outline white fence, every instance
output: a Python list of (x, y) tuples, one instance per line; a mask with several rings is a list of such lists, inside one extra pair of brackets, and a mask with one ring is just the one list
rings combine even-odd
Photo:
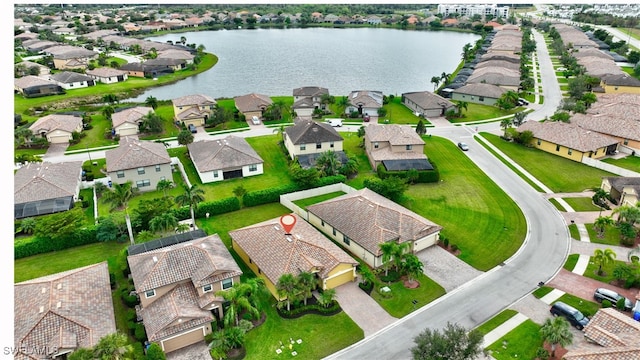
[(308, 215), (307, 211), (294, 204), (293, 201), (317, 196), (340, 191), (348, 194), (357, 191), (357, 190), (343, 183), (339, 183), (316, 188), (285, 194), (280, 196), (280, 203), (304, 219), (308, 221)]
[(582, 163), (612, 173), (625, 177), (640, 177), (639, 173), (626, 169), (607, 163), (594, 159), (586, 157), (583, 157)]

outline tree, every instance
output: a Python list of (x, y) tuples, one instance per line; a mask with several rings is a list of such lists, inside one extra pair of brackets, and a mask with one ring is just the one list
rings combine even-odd
[(18, 147), (25, 145), (30, 148), (32, 140), (34, 136), (33, 132), (29, 128), (25, 126), (26, 127), (21, 127), (15, 130), (14, 132), (14, 136), (15, 142)]
[(592, 200), (594, 204), (602, 208), (605, 203), (605, 199), (607, 199), (609, 195), (609, 193), (603, 189), (601, 188), (598, 188), (594, 189), (594, 195), (592, 196)]
[(597, 97), (594, 93), (590, 92), (587, 92), (583, 94), (580, 100), (582, 100), (585, 104), (587, 108), (590, 108), (593, 103), (597, 102)]
[(302, 168), (296, 160), (291, 163), (290, 169), (290, 173), (292, 178), (295, 183), (305, 188), (309, 188), (315, 186), (318, 180), (320, 175), (317, 169), (313, 167), (306, 169)]
[(500, 122), (500, 127), (503, 129), (504, 133), (504, 137), (507, 137), (507, 129), (510, 127), (512, 123), (512, 119), (510, 118), (503, 118)]
[(611, 216), (599, 216), (594, 222), (594, 230), (597, 230), (598, 234), (596, 235), (601, 239), (604, 235), (606, 227), (609, 226), (613, 225), (615, 223)]
[(387, 241), (389, 242), (379, 243), (378, 245), (382, 254), (381, 260), (383, 267), (385, 270), (385, 276), (388, 276), (388, 270), (390, 265), (393, 261), (393, 257), (396, 252), (396, 248), (398, 244), (394, 241)]
[(372, 178), (368, 178), (364, 180), (363, 185), (373, 191), (393, 201), (398, 202), (402, 197), (404, 193), (408, 188), (407, 180), (396, 176), (391, 176), (385, 179)]
[(406, 254), (403, 259), (402, 266), (403, 271), (407, 273), (408, 279), (411, 282), (415, 280), (419, 276), (423, 273), (423, 269), (424, 265), (420, 259), (414, 254)]
[(194, 135), (188, 130), (181, 130), (177, 136), (177, 140), (179, 144), (185, 146), (194, 142)]
[(158, 105), (158, 99), (152, 96), (150, 96), (145, 99), (145, 104), (155, 110), (156, 109)]
[(336, 152), (330, 150), (320, 154), (316, 160), (316, 167), (319, 172), (321, 177), (329, 176), (333, 176), (337, 174), (339, 169), (342, 165), (336, 153)]
[(20, 222), (20, 226), (19, 230), (24, 233), (27, 234), (33, 234), (34, 231), (36, 227), (37, 222), (35, 218), (31, 217), (26, 217), (28, 218), (23, 218)]
[(551, 347), (551, 357), (555, 358), (555, 353), (557, 345), (566, 346), (572, 343), (573, 339), (573, 335), (570, 330), (570, 324), (564, 317), (556, 316), (557, 317), (547, 318), (540, 329), (540, 333), (544, 341), (548, 342)]
[(437, 330), (426, 329), (413, 339), (417, 345), (410, 349), (414, 360), (432, 360), (436, 359), (459, 360), (471, 360), (476, 358), (483, 352), (482, 347), (483, 335), (475, 329), (468, 332), (464, 327), (456, 324), (447, 323), (441, 334), (441, 332)]
[(442, 72), (442, 75), (441, 73), (440, 78), (443, 84), (448, 84), (451, 74), (447, 74), (446, 72)]
[(336, 295), (336, 290), (334, 289), (326, 289), (321, 293), (319, 298), (318, 301), (319, 304), (324, 307), (328, 307), (335, 299)]
[(107, 105), (103, 107), (101, 111), (102, 115), (109, 120), (111, 120), (111, 116), (115, 113), (115, 109), (111, 105)]
[(163, 195), (166, 199), (167, 195), (167, 190), (173, 188), (173, 182), (169, 180), (163, 179), (159, 181), (158, 182), (156, 186), (156, 190), (161, 191), (163, 191)]
[(225, 299), (229, 304), (225, 312), (223, 321), (224, 321), (225, 326), (233, 325), (237, 326), (239, 322), (239, 313), (245, 311), (250, 314), (256, 319), (259, 315), (259, 311), (251, 302), (248, 297), (249, 289), (244, 283), (236, 283), (232, 287), (225, 290), (218, 290), (215, 294)]
[(111, 104), (116, 103), (119, 101), (118, 97), (114, 94), (106, 94), (102, 96), (102, 100), (103, 102)]
[(84, 215), (81, 207), (74, 207), (73, 209), (66, 211), (60, 212), (43, 217), (38, 218), (38, 219), (33, 232), (35, 237), (43, 238), (47, 238), (53, 241), (63, 241), (69, 237), (85, 225)]
[(66, 358), (69, 360), (93, 360), (95, 359), (93, 355), (93, 349), (85, 348), (79, 348), (75, 350)]
[(342, 165), (339, 170), (339, 173), (347, 177), (347, 178), (351, 178), (357, 174), (358, 172), (358, 163), (357, 158), (353, 157), (352, 157), (348, 159), (346, 163), (342, 164)]
[(240, 185), (233, 189), (233, 191), (234, 195), (239, 198), (242, 198), (247, 192), (246, 187), (245, 189), (243, 185)]
[(600, 249), (595, 249), (594, 252), (593, 259), (594, 263), (598, 264), (599, 268), (598, 269), (598, 275), (601, 276), (603, 275), (602, 267), (611, 264), (615, 261), (616, 256), (617, 256), (615, 252), (609, 248), (604, 250)]
[(184, 194), (179, 195), (175, 198), (175, 202), (181, 206), (186, 206), (187, 204), (190, 208), (191, 217), (193, 226), (195, 227), (195, 209), (199, 203), (205, 200), (204, 196), (205, 192), (195, 184), (190, 187), (183, 183)]
[(514, 114), (512, 121), (513, 125), (516, 126), (516, 127), (521, 125), (524, 121), (527, 115), (527, 113), (521, 111)]
[(421, 136), (426, 134), (427, 130), (425, 125), (421, 118), (417, 125), (415, 130), (417, 134)]
[(146, 115), (142, 117), (142, 121), (140, 125), (140, 131), (148, 131), (154, 133), (158, 133), (163, 131), (162, 125), (163, 119), (157, 114), (155, 112), (149, 111)]
[(435, 92), (437, 88), (440, 83), (441, 79), (439, 76), (433, 76), (430, 81), (434, 84), (434, 92)]
[(126, 182), (121, 184), (114, 184), (112, 190), (104, 193), (102, 197), (104, 202), (111, 205), (112, 210), (119, 208), (123, 208), (125, 212), (125, 219), (126, 221), (130, 239), (132, 246), (134, 243), (133, 234), (130, 223), (130, 218), (128, 212), (128, 203), (135, 194), (137, 192), (137, 188), (133, 188), (130, 180)]
[(317, 284), (315, 276), (312, 272), (303, 271), (298, 274), (297, 278), (297, 282), (301, 297), (303, 298), (304, 304), (306, 307), (307, 303), (307, 299), (312, 296), (312, 292), (315, 288)]
[(456, 105), (457, 112), (457, 116), (460, 117), (462, 116), (462, 112), (463, 108), (466, 112), (468, 108), (468, 102), (464, 101), (459, 101)]
[(94, 348), (94, 357), (103, 360), (121, 360), (130, 358), (129, 354), (133, 351), (132, 346), (128, 343), (128, 339), (126, 335), (121, 333), (112, 333), (101, 338)]
[(278, 280), (276, 284), (276, 290), (280, 298), (286, 298), (287, 311), (290, 311), (290, 305), (291, 301), (295, 299), (296, 289), (297, 285), (296, 282), (296, 278), (292, 274), (286, 273), (281, 276)]
[(633, 226), (640, 218), (640, 210), (637, 206), (623, 205), (613, 210), (612, 214), (618, 214), (617, 223), (626, 222)]
[(153, 218), (149, 223), (150, 230), (157, 233), (159, 232), (167, 235), (174, 231), (178, 224), (178, 221), (173, 213), (167, 212)]
[(152, 342), (148, 348), (147, 347), (146, 359), (149, 360), (166, 360), (166, 355), (160, 346), (156, 343)]
[(137, 207), (132, 212), (132, 220), (133, 228), (137, 231), (148, 230), (150, 221), (154, 218), (162, 214), (170, 211), (174, 207), (175, 203), (171, 197), (159, 197), (151, 199), (143, 199), (139, 201)]
[(98, 219), (98, 223), (96, 227), (96, 239), (101, 242), (108, 241), (113, 241), (118, 239), (119, 235), (119, 228), (113, 218), (109, 216), (101, 217)]

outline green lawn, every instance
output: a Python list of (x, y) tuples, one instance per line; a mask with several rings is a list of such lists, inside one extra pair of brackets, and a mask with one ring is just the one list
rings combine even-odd
[(15, 149), (14, 152), (14, 156), (23, 155), (21, 154), (38, 155), (43, 155), (47, 152), (47, 148), (38, 149), (30, 148), (27, 148), (23, 149)]
[(336, 192), (334, 192), (308, 198), (297, 200), (293, 202), (296, 205), (304, 209), (308, 206), (328, 200), (345, 194), (344, 192), (340, 191)]
[(510, 309), (506, 309), (484, 323), (476, 328), (481, 334), (485, 335), (499, 326), (511, 318), (519, 312)]
[(159, 133), (148, 133), (140, 134), (140, 140), (153, 140), (174, 137), (176, 137), (181, 130), (181, 129), (176, 126), (174, 122), (174, 112), (172, 103), (166, 102), (168, 103), (163, 102), (153, 111), (163, 119), (162, 127), (163, 131)]
[(603, 236), (599, 237), (593, 227), (594, 227), (592, 223), (588, 224), (584, 224), (588, 232), (591, 242), (596, 243), (607, 245), (620, 245), (620, 241), (621, 237), (619, 228), (614, 225), (605, 226), (605, 230)]
[[(401, 102), (401, 96), (397, 96), (387, 104), (383, 106), (387, 111), (386, 116), (379, 118), (378, 122), (383, 123), (385, 119), (389, 119), (389, 123), (396, 124), (406, 124), (415, 125), (419, 122), (420, 118), (414, 114), (414, 112), (403, 104)], [(423, 123), (425, 123), (425, 125), (429, 125), (430, 123), (427, 119), (423, 119)]]
[(554, 288), (546, 286), (542, 286), (537, 289), (532, 293), (535, 297), (539, 299), (543, 297), (549, 293), (554, 290)]
[(439, 168), (442, 181), (438, 183), (418, 184), (411, 186), (405, 195), (402, 205), (436, 223), (443, 226), (442, 232), (449, 238), (451, 244), (457, 245), (461, 250), (460, 259), (482, 271), (488, 270), (501, 263), (515, 253), (524, 240), (526, 232), (526, 224), (523, 214), (515, 203), (467, 157), (461, 154), (455, 144), (444, 138), (433, 137), (425, 139), (425, 153)]
[(588, 197), (569, 197), (567, 198), (563, 198), (567, 204), (571, 206), (574, 211), (578, 212), (599, 211), (601, 208), (593, 204), (592, 198)]
[(523, 107), (519, 107), (509, 110), (503, 110), (495, 106), (482, 104), (468, 103), (468, 109), (462, 111), (463, 117), (459, 118), (453, 118), (449, 120), (452, 123), (461, 123), (475, 121), (485, 120), (514, 114), (524, 109)]
[(571, 224), (568, 226), (571, 238), (576, 240), (580, 240), (580, 234), (576, 224)]
[(579, 258), (579, 254), (573, 254), (569, 255), (563, 267), (565, 269), (569, 271), (571, 271), (574, 269), (577, 262)]
[(85, 200), (89, 202), (89, 206), (84, 209), (85, 218), (86, 216), (88, 222), (93, 223), (95, 222), (94, 211), (95, 206), (93, 200), (93, 188), (90, 188), (86, 189), (81, 189), (80, 192), (80, 196), (82, 196), (84, 200)]
[(623, 168), (636, 172), (640, 172), (640, 157), (634, 156), (628, 156), (618, 159), (608, 158), (601, 160), (604, 162)]
[[(619, 260), (615, 260), (613, 264), (606, 265), (602, 267), (603, 272), (602, 276), (598, 275), (598, 271), (599, 267), (593, 260), (593, 256), (591, 256), (587, 268), (584, 273), (583, 276), (603, 282), (604, 284), (608, 284), (615, 279), (613, 275), (613, 271), (616, 265), (626, 263), (626, 259), (622, 255)], [(606, 247), (601, 248), (605, 249)]]
[(567, 210), (559, 203), (557, 199), (553, 198), (549, 198), (549, 202), (554, 205), (555, 208), (563, 212)]
[[(513, 165), (502, 157), (495, 151), (490, 147), (483, 141), (478, 141), (479, 144), (492, 154), (515, 173), (517, 174), (534, 189), (539, 192), (544, 192), (537, 184), (532, 181)], [(550, 199), (551, 202), (555, 201), (554, 199)], [(557, 200), (556, 203), (557, 205)]]
[[(442, 287), (434, 281), (423, 274), (416, 279), (420, 282), (420, 287), (413, 289), (409, 289), (404, 286), (402, 280), (388, 285), (382, 284), (379, 286), (388, 286), (391, 290), (387, 297), (381, 296), (378, 292), (378, 286), (377, 284), (371, 294), (372, 298), (378, 302), (392, 317), (401, 318), (415, 310), (427, 304), (446, 293), (443, 287)], [(418, 302), (414, 308), (412, 301), (417, 300)]]
[(512, 142), (507, 142), (495, 135), (487, 133), (482, 133), (483, 136), (531, 174), (555, 192), (578, 192), (600, 186), (603, 177), (614, 176), (613, 174), (558, 156), (533, 148), (528, 148)]
[(487, 350), (490, 350), (490, 355), (497, 360), (525, 359), (534, 359), (537, 349), (542, 346), (542, 338), (539, 331), (540, 326), (535, 323), (532, 320), (528, 319), (494, 343), (487, 347)]
[(356, 133), (350, 132), (346, 133), (342, 131), (341, 135), (344, 139), (343, 144), (343, 148), (346, 154), (351, 158), (355, 158), (358, 164), (358, 173), (356, 177), (352, 179), (348, 179), (346, 183), (351, 186), (357, 189), (360, 189), (364, 187), (364, 180), (368, 178), (376, 178), (377, 176), (370, 164), (364, 148), (359, 146), (363, 142), (362, 138), (359, 138)]
[[(88, 167), (90, 167), (95, 179), (99, 178), (103, 178), (106, 177), (106, 173), (104, 173), (100, 170), (105, 170), (106, 172), (106, 159), (104, 158), (99, 158), (101, 159), (96, 159), (88, 160), (83, 163), (83, 168)], [(93, 163), (97, 163), (97, 165), (93, 165)]]
[(84, 130), (82, 134), (87, 134), (77, 144), (71, 145), (66, 150), (78, 150), (104, 146), (115, 145), (118, 143), (111, 139), (105, 138), (105, 133), (109, 132), (112, 127), (111, 121), (107, 119), (101, 113), (91, 114), (92, 119), (91, 124), (93, 128), (88, 130)]
[(573, 295), (567, 293), (563, 295), (557, 300), (552, 303), (559, 301), (563, 302), (575, 308), (581, 312), (586, 316), (589, 317), (593, 316), (598, 310), (601, 307), (598, 303), (586, 300)]

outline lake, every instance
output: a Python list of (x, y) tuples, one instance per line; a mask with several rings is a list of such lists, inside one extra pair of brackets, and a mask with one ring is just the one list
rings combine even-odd
[(460, 61), (463, 46), (467, 43), (473, 44), (481, 37), (477, 34), (443, 31), (414, 31), (373, 28), (307, 28), (303, 29), (273, 29), (205, 31), (170, 34), (147, 39), (160, 42), (179, 41), (182, 36), (186, 37), (186, 42), (205, 46), (206, 51), (219, 56), (219, 62), (210, 70), (171, 85), (150, 89), (133, 100), (143, 102), (149, 95), (161, 100), (168, 100), (190, 94), (201, 93), (217, 98), (229, 98), (254, 92), (272, 96), (291, 96), (293, 88), (307, 86), (318, 86), (328, 88), (331, 95), (340, 96), (346, 95), (355, 90), (377, 90), (386, 95), (415, 91), (433, 90), (432, 77), (444, 73), (453, 73)]

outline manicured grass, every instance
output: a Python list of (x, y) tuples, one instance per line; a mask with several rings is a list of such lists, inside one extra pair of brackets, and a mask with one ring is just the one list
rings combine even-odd
[(552, 303), (560, 301), (565, 303), (575, 308), (581, 312), (586, 316), (589, 317), (593, 316), (598, 310), (601, 307), (598, 303), (586, 300), (573, 295), (567, 293), (563, 295), (557, 300)]
[(341, 132), (340, 135), (344, 138), (343, 145), (343, 149), (349, 158), (355, 158), (358, 164), (358, 173), (356, 177), (346, 181), (347, 184), (357, 189), (360, 189), (364, 187), (364, 180), (368, 178), (376, 178), (377, 176), (370, 164), (364, 148), (360, 146), (363, 140), (357, 136), (357, 134), (353, 132)]
[(93, 223), (95, 222), (94, 211), (95, 206), (93, 200), (93, 188), (88, 188), (90, 189), (81, 189), (80, 192), (80, 196), (82, 196), (84, 200), (88, 201), (89, 205), (88, 207), (84, 209), (84, 213), (86, 218), (89, 223)]
[(546, 286), (542, 286), (537, 289), (532, 293), (535, 297), (539, 299), (543, 297), (549, 293), (554, 290), (554, 288)]
[(572, 254), (568, 256), (567, 260), (563, 266), (563, 268), (569, 271), (571, 271), (574, 269), (577, 262), (579, 258), (579, 254)]
[(168, 149), (167, 150), (170, 157), (176, 157), (180, 160), (191, 185), (195, 184), (202, 185), (199, 176), (195, 167), (188, 154), (188, 150), (186, 146)]
[(468, 103), (468, 109), (462, 111), (463, 117), (459, 118), (453, 118), (449, 120), (452, 123), (462, 123), (466, 122), (483, 120), (492, 119), (499, 117), (515, 114), (515, 113), (523, 110), (525, 108), (519, 107), (509, 110), (503, 110), (495, 106), (471, 103)]
[(603, 236), (599, 237), (596, 230), (594, 230), (594, 226), (590, 223), (591, 224), (585, 224), (591, 242), (596, 243), (607, 245), (621, 245), (620, 242), (621, 237), (619, 228), (614, 225), (605, 226), (605, 230)]
[(558, 156), (534, 148), (530, 148), (511, 142), (506, 142), (499, 137), (493, 134), (483, 133), (482, 135), (494, 145), (553, 191), (556, 192), (578, 192), (600, 186), (603, 177), (614, 176), (613, 174)]
[(506, 309), (476, 328), (481, 334), (485, 335), (499, 326), (511, 318), (519, 312), (510, 309)]
[(534, 359), (537, 349), (542, 346), (542, 338), (540, 334), (540, 326), (535, 323), (532, 320), (528, 319), (494, 343), (486, 348), (491, 351), (491, 356), (497, 360), (510, 360), (515, 358), (522, 359)]
[(449, 239), (451, 244), (457, 245), (461, 251), (459, 258), (481, 271), (486, 271), (501, 263), (515, 253), (522, 243), (526, 233), (526, 224), (523, 214), (515, 203), (467, 157), (463, 155), (455, 145), (447, 139), (437, 137), (425, 138), (425, 154), (438, 166), (442, 182), (436, 183), (412, 185), (405, 194), (405, 198), (400, 204), (443, 227), (442, 231)]
[(576, 224), (571, 224), (568, 226), (571, 238), (572, 238), (576, 240), (580, 240), (580, 234)]
[(554, 205), (555, 208), (563, 212), (567, 210), (559, 203), (557, 199), (553, 198), (549, 198), (549, 202)]
[(601, 208), (593, 204), (593, 200), (589, 197), (571, 197), (569, 198), (564, 198), (565, 202), (572, 207), (574, 211), (578, 212), (593, 211), (597, 211)]
[[(154, 111), (158, 116), (162, 118), (162, 125), (163, 131), (159, 133), (148, 133), (140, 134), (140, 140), (153, 140), (174, 137), (176, 137), (181, 130), (174, 122), (174, 112), (172, 104), (168, 103), (162, 102)], [(142, 107), (147, 105), (141, 104)]]
[(636, 172), (640, 172), (640, 157), (634, 156), (628, 156), (618, 159), (608, 158), (601, 160), (604, 162), (623, 168)]
[[(106, 172), (106, 159), (104, 158), (99, 158), (101, 159), (96, 159), (88, 160), (83, 163), (83, 168), (87, 167), (91, 167), (91, 172), (94, 176), (94, 178), (104, 178), (108, 175), (100, 170), (105, 170)], [(93, 165), (93, 163), (97, 163), (97, 165)]]
[(35, 155), (43, 155), (47, 152), (47, 148), (38, 149), (32, 148), (26, 148), (22, 149), (15, 149), (14, 152), (14, 157), (20, 155), (24, 154)]
[[(378, 302), (392, 317), (400, 318), (427, 304), (446, 293), (443, 287), (422, 273), (417, 279), (420, 283), (420, 287), (413, 289), (409, 289), (405, 287), (402, 280), (396, 282), (388, 285), (384, 283), (375, 286), (371, 294), (372, 298)], [(388, 286), (391, 290), (389, 295), (381, 296), (378, 292), (378, 286)], [(418, 301), (414, 310), (413, 299)]]
[[(383, 123), (385, 119), (389, 119), (389, 123), (396, 124), (408, 124), (415, 125), (419, 122), (420, 118), (413, 113), (412, 110), (407, 107), (401, 103), (401, 96), (397, 96), (387, 104), (382, 107), (387, 110), (387, 114), (383, 117), (379, 117), (378, 122)], [(427, 119), (423, 119), (423, 123), (426, 125), (431, 123)]]
[(334, 192), (317, 196), (312, 197), (298, 200), (294, 201), (293, 203), (300, 207), (304, 209), (306, 209), (307, 206), (322, 202), (345, 194), (344, 192), (340, 191), (336, 192)]
[(91, 124), (93, 128), (88, 130), (84, 130), (82, 133), (87, 135), (81, 139), (77, 144), (71, 145), (66, 150), (78, 150), (111, 145), (116, 145), (118, 141), (106, 138), (105, 135), (112, 127), (111, 121), (107, 119), (101, 113), (91, 114), (92, 119)]
[[(622, 255), (620, 260), (615, 260), (613, 264), (606, 265), (602, 267), (603, 274), (602, 276), (598, 275), (598, 271), (599, 267), (593, 260), (593, 256), (591, 256), (587, 268), (584, 273), (583, 276), (603, 282), (604, 284), (608, 284), (615, 279), (613, 275), (613, 270), (616, 265), (626, 263), (626, 259)], [(601, 248), (605, 249), (606, 247)]]

